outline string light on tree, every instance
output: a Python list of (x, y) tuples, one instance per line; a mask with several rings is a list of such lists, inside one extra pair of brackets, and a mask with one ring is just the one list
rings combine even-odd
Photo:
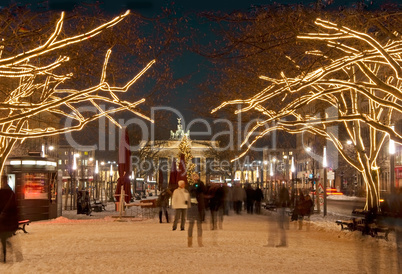
[[(183, 136), (180, 143), (179, 144), (179, 149), (178, 158), (179, 160), (182, 153), (184, 155), (185, 163), (187, 174), (187, 180), (189, 184), (192, 184), (191, 174), (193, 173), (195, 169), (195, 165), (192, 161), (193, 157), (191, 151), (191, 144), (186, 135), (183, 135)], [(177, 161), (178, 164), (181, 161)]]
[[(258, 140), (270, 133), (280, 130), (293, 134), (310, 133), (332, 143), (346, 162), (359, 172), (365, 184), (367, 193), (365, 209), (379, 209), (379, 168), (377, 164), (379, 152), (388, 137), (396, 143), (402, 143), (402, 135), (391, 126), (398, 115), (402, 115), (402, 92), (400, 85), (402, 78), (401, 56), (402, 48), (398, 34), (391, 35), (388, 41), (380, 42), (370, 35), (317, 18), (315, 24), (324, 30), (322, 32), (303, 35), (297, 38), (320, 42), (319, 48), (324, 40), (334, 57), (326, 56), (322, 51), (313, 49), (305, 53), (319, 59), (311, 70), (289, 78), (283, 71), (278, 78), (259, 76), (263, 80), (269, 82), (268, 86), (250, 98), (226, 101), (211, 111), (213, 113), (224, 107), (232, 105), (240, 106), (234, 113), (251, 112), (264, 117), (249, 129), (241, 145), (247, 149), (236, 159), (243, 157)], [(353, 150), (346, 150), (338, 136), (327, 128), (336, 126), (343, 130), (353, 145)], [(305, 110), (316, 104), (322, 106), (323, 111), (316, 116)], [(327, 112), (328, 108), (336, 111)], [(292, 59), (295, 64), (298, 62)]]
[[(80, 89), (67, 88), (68, 80), (71, 80), (73, 75), (69, 73), (62, 75), (57, 74), (55, 70), (70, 60), (70, 56), (59, 56), (56, 60), (44, 63), (47, 59), (43, 56), (50, 52), (54, 52), (92, 38), (117, 24), (129, 15), (129, 11), (87, 32), (60, 39), (65, 13), (61, 13), (60, 19), (56, 22), (54, 30), (48, 38), (38, 37), (38, 41), (45, 40), (41, 45), (35, 48), (22, 51), (21, 53), (5, 57), (3, 53), (7, 39), (3, 40), (0, 49), (0, 78), (5, 78), (13, 82), (10, 86), (15, 84), (16, 88), (10, 91), (3, 91), (4, 96), (0, 103), (0, 172), (2, 172), (7, 158), (13, 148), (18, 141), (22, 142), (28, 138), (40, 138), (80, 130), (87, 124), (104, 116), (117, 126), (122, 127), (109, 115), (126, 110), (152, 122), (154, 121), (136, 110), (137, 106), (145, 101), (144, 98), (131, 102), (120, 99), (117, 93), (127, 93), (131, 87), (155, 62), (155, 59), (145, 65), (141, 71), (122, 86), (112, 86), (107, 79), (107, 67), (112, 51), (108, 49), (104, 58), (102, 70), (98, 84)], [(72, 121), (71, 126), (50, 127), (52, 126), (34, 127), (30, 120), (37, 120), (42, 113), (49, 113), (61, 120), (66, 118)], [(80, 106), (93, 106), (98, 112), (80, 111)], [(112, 107), (107, 110), (101, 109), (100, 104), (106, 104)], [(58, 87), (63, 83), (63, 88)]]

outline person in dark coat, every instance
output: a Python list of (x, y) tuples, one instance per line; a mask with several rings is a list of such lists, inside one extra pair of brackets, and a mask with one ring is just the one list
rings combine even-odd
[(212, 185), (209, 189), (208, 193), (209, 201), (209, 206), (211, 214), (211, 230), (214, 230), (218, 228), (218, 222), (219, 224), (219, 228), (222, 229), (223, 218), (224, 196), (224, 192), (223, 188), (219, 185)]
[(201, 212), (198, 208), (198, 204), (202, 201), (200, 199), (204, 200), (204, 199), (203, 195), (199, 195), (200, 192), (196, 189), (201, 186), (198, 184), (194, 184), (189, 187), (190, 199), (190, 203), (191, 205), (187, 212), (187, 218), (189, 222), (188, 233), (188, 247), (192, 247), (193, 231), (194, 225), (196, 221), (197, 225), (197, 239), (198, 245), (199, 247), (203, 247), (202, 238), (202, 219)]
[(11, 238), (18, 228), (18, 215), (16, 198), (14, 193), (7, 183), (7, 177), (2, 175), (2, 187), (0, 190), (0, 236), (2, 247), (3, 254), (3, 258), (4, 264), (6, 261), (6, 252), (7, 250), (6, 245), (11, 246), (11, 243), (9, 243), (9, 238)]
[(249, 184), (247, 184), (246, 189), (246, 205), (247, 213), (249, 214), (253, 214), (253, 211), (255, 199), (255, 192), (251, 185)]
[(192, 177), (193, 185), (196, 186), (197, 198), (198, 202), (197, 206), (201, 216), (202, 221), (204, 222), (205, 220), (205, 212), (206, 206), (205, 199), (206, 187), (204, 183), (204, 182), (201, 181), (199, 176), (196, 172), (192, 173)]
[(261, 190), (258, 185), (255, 191), (255, 210), (256, 214), (261, 214), (261, 202), (263, 199), (264, 198), (262, 190)]
[(290, 203), (289, 190), (283, 185), (280, 190), (279, 194), (278, 223), (280, 235), (280, 243), (275, 247), (286, 247), (287, 245), (287, 240), (285, 228), (286, 228), (287, 218), (285, 212), (286, 207), (288, 207)]
[(168, 209), (169, 205), (169, 200), (171, 196), (171, 191), (168, 189), (164, 189), (160, 194), (157, 200), (157, 205), (159, 208), (159, 219), (161, 224), (162, 222), (163, 213), (164, 213), (166, 218), (166, 222), (169, 223)]

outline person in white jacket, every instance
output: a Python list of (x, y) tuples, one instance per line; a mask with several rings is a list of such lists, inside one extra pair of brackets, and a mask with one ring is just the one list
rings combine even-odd
[(185, 221), (187, 210), (190, 206), (190, 197), (189, 193), (185, 188), (185, 183), (182, 179), (178, 183), (179, 187), (175, 190), (174, 190), (172, 198), (172, 208), (175, 209), (175, 218), (173, 224), (173, 230), (176, 230), (179, 218), (181, 219), (181, 223), (180, 227), (183, 231), (185, 227)]

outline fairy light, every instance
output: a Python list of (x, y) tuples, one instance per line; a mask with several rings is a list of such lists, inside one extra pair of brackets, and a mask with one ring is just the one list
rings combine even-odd
[[(63, 12), (57, 22), (51, 35), (39, 46), (12, 56), (3, 57), (4, 46), (0, 45), (0, 77), (14, 79), (19, 82), (18, 87), (6, 94), (4, 101), (0, 103), (0, 109), (4, 114), (0, 118), (0, 172), (2, 172), (6, 160), (17, 141), (23, 141), (28, 138), (40, 138), (73, 131), (79, 131), (87, 124), (102, 117), (106, 118), (119, 127), (121, 126), (110, 116), (114, 112), (129, 111), (135, 115), (154, 123), (152, 119), (141, 113), (136, 108), (146, 100), (143, 98), (133, 102), (125, 101), (119, 98), (118, 93), (126, 93), (152, 66), (156, 61), (152, 60), (122, 86), (112, 86), (107, 81), (107, 66), (113, 52), (109, 49), (106, 53), (103, 64), (99, 84), (82, 89), (59, 88), (59, 84), (64, 84), (73, 77), (71, 72), (63, 75), (58, 75), (55, 70), (70, 60), (70, 56), (60, 56), (54, 61), (37, 66), (34, 61), (50, 52), (59, 50), (95, 37), (107, 29), (112, 27), (120, 22), (129, 15), (130, 11), (126, 11), (125, 13), (84, 33), (64, 38), (60, 37), (63, 27), (65, 13)], [(75, 122), (71, 127), (34, 127), (27, 121), (44, 112), (48, 112), (62, 118), (69, 118)], [(90, 114), (81, 112), (77, 107), (83, 104), (94, 106), (99, 112)], [(99, 103), (105, 103), (115, 106), (108, 110), (102, 110)], [(45, 76), (43, 80), (37, 80), (39, 76)]]
[[(294, 77), (287, 77), (283, 71), (278, 79), (260, 75), (260, 78), (268, 82), (268, 86), (249, 98), (232, 100), (223, 102), (211, 111), (211, 114), (231, 105), (241, 106), (233, 112), (237, 114), (256, 111), (262, 119), (249, 127), (240, 145), (244, 149), (241, 155), (232, 160), (233, 161), (245, 156), (257, 141), (272, 132), (280, 130), (293, 134), (310, 133), (331, 142), (348, 164), (360, 172), (367, 188), (368, 197), (365, 208), (379, 207), (379, 169), (377, 162), (379, 152), (386, 142), (386, 138), (391, 138), (389, 143), (391, 151), (394, 143), (402, 144), (402, 134), (394, 131), (391, 125), (395, 115), (402, 115), (400, 80), (402, 80), (402, 68), (400, 64), (402, 49), (402, 43), (390, 40), (385, 43), (380, 43), (367, 34), (327, 21), (318, 18), (315, 23), (325, 31), (321, 33), (309, 33), (297, 37), (301, 39), (326, 41), (327, 45), (340, 53), (336, 59), (323, 55), (321, 50), (309, 50), (305, 54), (316, 55), (328, 60), (323, 66), (305, 74)], [(336, 135), (327, 130), (328, 126), (341, 125), (345, 128), (345, 132), (352, 142), (355, 155), (351, 155), (344, 147)], [(327, 112), (323, 118), (311, 117), (306, 112), (306, 106), (318, 102), (338, 110), (331, 116)], [(348, 43), (352, 40), (356, 40), (361, 43), (365, 43), (369, 47), (356, 46), (356, 43)], [(362, 110), (360, 102), (367, 101), (368, 110)], [(368, 126), (369, 134), (365, 134), (361, 129), (363, 124)], [(326, 151), (324, 151), (323, 166), (327, 165)], [(270, 108), (273, 102), (278, 102), (275, 109)], [(288, 96), (293, 96), (298, 99), (290, 100)], [(382, 71), (387, 71), (387, 76), (383, 75)], [(274, 126), (265, 126), (273, 122)], [(368, 137), (371, 142), (364, 142)]]

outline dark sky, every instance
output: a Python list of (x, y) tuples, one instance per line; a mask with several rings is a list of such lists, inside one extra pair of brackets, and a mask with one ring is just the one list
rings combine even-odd
[[(173, 6), (179, 15), (184, 14), (191, 17), (202, 11), (216, 11), (229, 12), (237, 10), (241, 10), (245, 11), (249, 9), (254, 5), (267, 5), (276, 3), (285, 4), (289, 4), (302, 3), (307, 6), (317, 1), (309, 0), (286, 0), (282, 1), (262, 0), (176, 0), (77, 0), (0, 0), (0, 7), (10, 4), (30, 4), (32, 9), (38, 8), (55, 10), (59, 11), (63, 10), (68, 12), (74, 8), (74, 5), (78, 5), (84, 2), (89, 3), (94, 3), (99, 2), (102, 9), (111, 14), (118, 14), (128, 9), (138, 12), (147, 17), (152, 17), (161, 13), (162, 7), (171, 6), (174, 1)], [(195, 118), (192, 111), (191, 99), (197, 91), (197, 85), (203, 81), (206, 77), (206, 73), (199, 69), (201, 64), (205, 65), (207, 61), (199, 56), (189, 53), (185, 53), (176, 60), (173, 68), (176, 74), (174, 78), (190, 76), (188, 82), (178, 87), (174, 92), (171, 102), (169, 106), (176, 108), (185, 116), (186, 123)], [(321, 0), (321, 2), (331, 7), (335, 8), (340, 5), (347, 6), (351, 6), (351, 1), (347, 0)], [(381, 3), (390, 0), (359, 0), (372, 7), (377, 6)], [(172, 120), (174, 124), (176, 120), (174, 116)]]

